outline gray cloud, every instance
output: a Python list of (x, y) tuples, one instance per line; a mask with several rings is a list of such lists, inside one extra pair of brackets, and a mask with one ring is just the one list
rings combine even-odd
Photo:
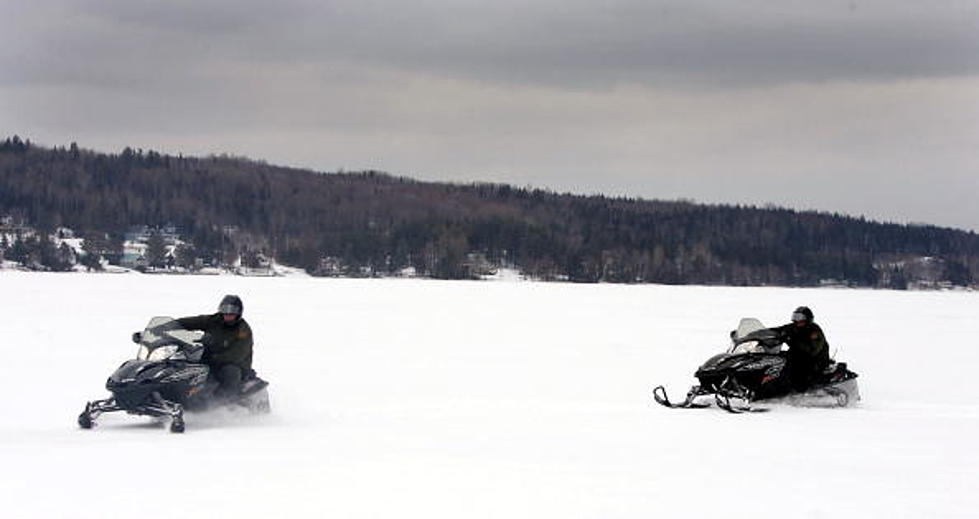
[[(3, 64), (15, 71), (6, 80), (22, 78), (63, 81), (103, 78), (138, 82), (134, 69), (193, 80), (194, 65), (218, 62), (281, 63), (356, 63), (466, 79), (559, 85), (566, 87), (603, 87), (624, 83), (707, 88), (714, 87), (816, 81), (909, 78), (975, 74), (979, 69), (979, 5), (968, 2), (917, 2), (625, 1), (596, 3), (568, 1), (520, 2), (330, 2), (297, 1), (137, 2), (122, 0), (63, 4), (44, 12), (24, 9), (23, 17), (35, 16), (38, 22), (18, 31), (17, 22), (8, 19), (18, 47), (31, 48), (31, 60), (5, 51)], [(94, 64), (98, 73), (82, 77), (76, 67)]]
[(960, 1), (696, 1), (466, 0), (410, 2), (333, 1), (46, 1), (12, 0), (0, 20), (0, 125), (51, 145), (71, 141), (109, 151), (130, 145), (187, 153), (233, 153), (324, 170), (374, 168), (436, 180), (490, 180), (576, 191), (659, 197), (686, 197), (715, 202), (773, 202), (905, 221), (922, 220), (979, 230), (979, 210), (964, 194), (979, 192), (974, 151), (979, 143), (979, 3)]

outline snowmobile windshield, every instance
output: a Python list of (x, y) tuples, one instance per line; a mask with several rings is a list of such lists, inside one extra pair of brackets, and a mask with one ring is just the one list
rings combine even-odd
[(731, 338), (734, 343), (729, 351), (731, 353), (777, 353), (780, 349), (781, 342), (778, 338), (777, 332), (764, 326), (761, 321), (756, 318), (742, 318), (737, 329), (731, 333)]
[(186, 330), (177, 321), (170, 317), (159, 316), (151, 319), (142, 333), (137, 356), (138, 360), (156, 361), (170, 359), (186, 359), (186, 350), (195, 348), (203, 332)]
[(166, 345), (150, 350), (145, 346), (141, 346), (137, 356), (138, 360), (158, 361), (176, 357), (179, 352), (179, 348), (175, 345)]

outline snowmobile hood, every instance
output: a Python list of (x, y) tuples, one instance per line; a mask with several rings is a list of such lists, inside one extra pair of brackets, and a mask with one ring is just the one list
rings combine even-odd
[(724, 372), (732, 370), (740, 372), (745, 372), (761, 370), (766, 370), (774, 366), (781, 366), (785, 364), (785, 358), (778, 354), (758, 353), (722, 353), (714, 356), (707, 360), (704, 364), (700, 366), (695, 374), (698, 377), (715, 373)]
[(108, 389), (117, 388), (129, 384), (137, 384), (149, 382), (161, 379), (169, 372), (172, 371), (165, 362), (133, 359), (125, 362), (110, 375), (107, 385)]

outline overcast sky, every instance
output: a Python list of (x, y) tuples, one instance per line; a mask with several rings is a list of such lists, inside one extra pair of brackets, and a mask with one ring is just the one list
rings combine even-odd
[(410, 2), (358, 0), (166, 0), (4, 0), (0, 20), (0, 134), (19, 134), (50, 147), (76, 141), (83, 147), (115, 153), (128, 146), (195, 155), (227, 153), (323, 171), (373, 169), (429, 180), (502, 182), (565, 191), (730, 203), (777, 204), (796, 208), (834, 211), (897, 222), (925, 222), (979, 231), (979, 1), (753, 0), (425, 0)]

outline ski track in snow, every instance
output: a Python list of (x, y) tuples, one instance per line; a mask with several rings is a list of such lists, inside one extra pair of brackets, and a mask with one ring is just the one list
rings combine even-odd
[[(979, 455), (974, 443), (978, 435), (979, 295), (971, 292), (931, 292), (370, 280), (4, 273), (0, 277), (4, 377), (0, 378), (0, 500), (6, 517), (271, 517), (408, 518), (883, 517), (974, 517), (979, 506)], [(125, 414), (103, 415), (94, 431), (79, 430), (74, 421), (86, 401), (105, 397), (104, 379), (136, 351), (128, 337), (154, 315), (181, 316), (212, 312), (224, 293), (240, 294), (256, 337), (255, 366), (270, 385), (273, 414), (261, 418), (234, 414), (188, 415), (185, 435), (169, 434), (164, 423)], [(719, 410), (671, 410), (652, 404), (650, 390), (661, 382), (678, 398), (694, 382), (692, 373), (702, 361), (725, 346), (727, 334), (743, 316), (757, 316), (768, 326), (785, 323), (793, 307), (811, 305), (837, 356), (858, 373), (863, 402), (851, 409), (808, 409), (777, 406), (769, 414), (731, 415)]]

